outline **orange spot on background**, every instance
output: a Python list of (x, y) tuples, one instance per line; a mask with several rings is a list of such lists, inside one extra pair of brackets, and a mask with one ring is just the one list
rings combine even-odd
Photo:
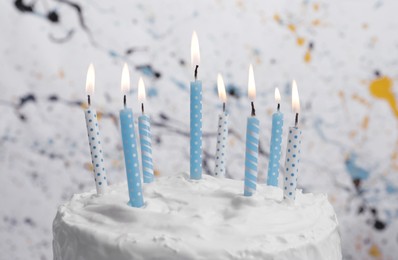
[(388, 103), (392, 111), (397, 118), (398, 116), (398, 111), (395, 97), (393, 92), (392, 91), (393, 83), (391, 79), (388, 77), (384, 76), (379, 78), (372, 81), (369, 87), (370, 92), (372, 96), (376, 98), (383, 99)]
[(318, 19), (316, 19), (312, 21), (312, 25), (316, 26), (320, 25), (320, 20)]
[(318, 3), (314, 3), (313, 5), (313, 9), (316, 11), (320, 10), (319, 9), (319, 4)]
[(366, 106), (370, 107), (370, 103), (365, 99), (357, 94), (353, 94), (352, 97), (353, 100), (357, 101), (362, 104)]
[(362, 125), (361, 125), (363, 129), (367, 129), (369, 124), (369, 116), (365, 116), (362, 121)]
[(349, 132), (349, 137), (350, 139), (354, 139), (357, 135), (357, 133), (354, 129), (353, 131)]
[(280, 23), (281, 21), (281, 19), (279, 15), (278, 14), (274, 14), (273, 18), (276, 22)]

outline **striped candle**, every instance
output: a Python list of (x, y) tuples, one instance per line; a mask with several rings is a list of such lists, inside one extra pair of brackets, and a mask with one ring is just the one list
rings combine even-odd
[(143, 173), (143, 177), (144, 183), (149, 183), (153, 182), (154, 178), (153, 163), (152, 156), (151, 135), (150, 122), (150, 117), (144, 114), (139, 117), (139, 123), (138, 121), (139, 126), (140, 142), (141, 150), (141, 154)]
[(244, 191), (244, 196), (252, 196), (256, 189), (257, 178), (258, 168), (258, 157), (259, 135), (259, 121), (256, 117), (252, 116), (247, 119), (246, 142), (245, 168)]
[(146, 99), (146, 95), (144, 82), (141, 76), (138, 83), (138, 99), (141, 103), (142, 114), (139, 118), (138, 124), (139, 128), (140, 139), (141, 153), (142, 166), (143, 172), (143, 177), (144, 183), (149, 183), (153, 182), (154, 178), (153, 164), (152, 155), (151, 134), (150, 121), (150, 117), (144, 113), (144, 103)]
[(252, 196), (256, 189), (257, 178), (258, 170), (258, 159), (259, 137), (259, 121), (256, 117), (254, 105), (254, 100), (256, 95), (254, 75), (253, 68), (251, 64), (249, 68), (248, 93), (249, 97), (251, 101), (251, 116), (247, 119), (246, 142), (245, 167), (244, 192), (244, 196)]

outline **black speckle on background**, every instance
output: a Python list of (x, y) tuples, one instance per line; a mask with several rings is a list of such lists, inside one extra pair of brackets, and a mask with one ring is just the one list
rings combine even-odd
[(162, 120), (167, 120), (165, 121), (169, 120), (169, 118), (166, 114), (162, 113), (159, 114), (161, 115), (159, 115)]
[(161, 78), (161, 74), (160, 72), (153, 69), (152, 65), (138, 65), (140, 66), (136, 66), (136, 69), (142, 73), (147, 76), (156, 78), (157, 79)]
[(28, 102), (36, 102), (36, 98), (34, 94), (29, 93), (22, 97), (20, 99), (19, 107), (25, 106), (24, 105)]
[(14, 3), (14, 4), (17, 9), (18, 10), (22, 12), (32, 12), (33, 14), (34, 10), (34, 4), (26, 4), (22, 1), (24, 0), (16, 0)]
[(37, 225), (35, 223), (31, 218), (27, 217), (24, 219), (24, 223), (27, 225), (32, 226), (30, 227), (34, 227)]
[(309, 47), (310, 50), (313, 50), (314, 48), (314, 43), (312, 42), (310, 42), (308, 47)]
[(379, 220), (376, 220), (374, 224), (374, 228), (377, 230), (384, 230), (386, 226), (387, 225), (383, 222)]
[(58, 96), (54, 94), (54, 95), (49, 96), (48, 99), (50, 101), (58, 101), (59, 99), (59, 97)]
[(53, 23), (58, 23), (59, 21), (59, 16), (57, 12), (55, 11), (50, 11), (47, 15), (48, 20), (52, 22)]

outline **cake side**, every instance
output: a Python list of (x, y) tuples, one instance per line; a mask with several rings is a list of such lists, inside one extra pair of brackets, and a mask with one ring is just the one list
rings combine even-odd
[(173, 176), (159, 178), (153, 183), (144, 185), (145, 208), (132, 208), (127, 205), (128, 195), (126, 183), (110, 186), (107, 194), (99, 196), (92, 192), (75, 195), (69, 202), (59, 208), (53, 227), (54, 239), (53, 243), (54, 259), (60, 260), (71, 259), (99, 260), (104, 259), (282, 259), (342, 259), (337, 220), (333, 209), (325, 195), (303, 194), (298, 191), (295, 205), (289, 205), (282, 201), (282, 189), (259, 185), (257, 193), (252, 197), (242, 196), (243, 185), (242, 181), (216, 178), (204, 175), (201, 181), (191, 181), (186, 173)]

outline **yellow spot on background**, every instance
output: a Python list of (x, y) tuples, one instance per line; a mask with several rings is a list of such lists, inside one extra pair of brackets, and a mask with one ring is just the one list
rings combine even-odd
[(374, 243), (369, 250), (369, 255), (376, 258), (380, 258), (382, 256), (380, 250), (377, 246), (378, 245), (374, 245)]
[(301, 37), (298, 37), (297, 40), (297, 44), (300, 46), (304, 45), (305, 41), (305, 39)]
[(289, 30), (293, 32), (297, 31), (296, 30), (296, 26), (293, 24), (289, 24), (288, 27)]
[(395, 116), (398, 117), (398, 111), (395, 97), (393, 92), (392, 91), (393, 82), (392, 81), (389, 77), (384, 76), (372, 81), (369, 87), (369, 88), (371, 95), (377, 98), (384, 99), (389, 105)]
[(307, 50), (306, 54), (305, 52), (304, 60), (307, 64), (308, 63), (311, 61), (311, 55), (310, 50)]
[(314, 3), (313, 5), (313, 9), (316, 11), (320, 10), (319, 9), (319, 4), (318, 3)]

